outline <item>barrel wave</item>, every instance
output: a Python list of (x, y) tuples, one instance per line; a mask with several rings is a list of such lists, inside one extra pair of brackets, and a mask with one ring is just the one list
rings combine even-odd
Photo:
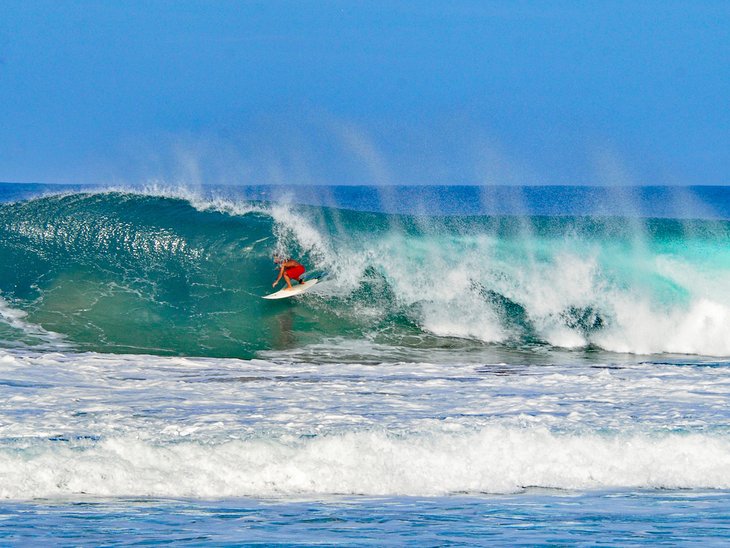
[[(558, 216), (414, 216), (359, 212), (334, 208), (206, 198), (190, 193), (108, 191), (68, 193), (0, 205), (0, 337), (9, 345), (65, 344), (80, 350), (112, 352), (252, 358), (262, 351), (298, 348), (331, 340), (367, 338), (374, 343), (412, 348), (560, 348), (637, 353), (681, 353), (730, 357), (730, 225), (727, 221)], [(277, 275), (270, 257), (275, 252), (296, 257), (310, 269), (327, 272), (327, 281), (303, 298), (273, 303), (261, 299)]]

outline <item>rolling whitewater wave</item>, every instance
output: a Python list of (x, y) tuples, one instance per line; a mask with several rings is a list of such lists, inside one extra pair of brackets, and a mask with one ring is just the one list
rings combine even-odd
[(544, 428), (507, 428), (495, 426), (468, 433), (421, 433), (403, 436), (374, 431), (295, 439), (249, 439), (216, 444), (189, 442), (161, 445), (131, 437), (96, 440), (78, 440), (71, 444), (48, 441), (42, 444), (25, 442), (4, 446), (0, 452), (0, 499), (55, 498), (80, 494), (105, 497), (136, 496), (211, 498), (253, 496), (257, 497), (346, 494), (369, 495), (439, 495), (473, 493), (515, 493), (529, 487), (568, 489), (652, 488), (730, 488), (730, 444), (726, 436), (706, 434), (623, 435), (558, 435)]
[(566, 489), (730, 489), (730, 442), (726, 401), (730, 392), (726, 363), (658, 363), (535, 365), (461, 364), (450, 359), (438, 362), (324, 363), (292, 360), (285, 356), (253, 360), (11, 350), (0, 350), (0, 499), (76, 499), (80, 496), (194, 498), (323, 496), (345, 494), (382, 496), (514, 493), (531, 487)]
[[(205, 198), (191, 193), (109, 191), (71, 193), (0, 204), (0, 337), (48, 339), (49, 333), (82, 350), (209, 356), (251, 357), (264, 350), (295, 348), (333, 338), (367, 338), (377, 343), (419, 347), (501, 345), (508, 347), (588, 348), (637, 353), (677, 353), (730, 356), (730, 229), (729, 221), (562, 216), (414, 216), (354, 211), (327, 207)], [(311, 269), (329, 272), (328, 282), (297, 302), (272, 303), (259, 298), (269, 292), (276, 273), (270, 258), (274, 252), (296, 256)]]

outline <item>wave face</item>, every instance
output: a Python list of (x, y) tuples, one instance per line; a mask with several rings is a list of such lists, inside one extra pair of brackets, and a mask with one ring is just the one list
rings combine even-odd
[[(251, 357), (262, 350), (295, 348), (337, 337), (366, 337), (375, 342), (422, 347), (503, 345), (507, 347), (593, 348), (632, 353), (678, 353), (730, 356), (730, 223), (720, 220), (502, 216), (412, 216), (362, 212), (315, 206), (296, 206), (136, 192), (69, 193), (0, 205), (0, 339), (18, 343), (61, 341), (83, 350), (241, 357)], [(312, 270), (328, 271), (328, 280), (306, 298), (273, 303), (263, 299), (276, 275), (271, 258), (274, 251), (297, 257)]]

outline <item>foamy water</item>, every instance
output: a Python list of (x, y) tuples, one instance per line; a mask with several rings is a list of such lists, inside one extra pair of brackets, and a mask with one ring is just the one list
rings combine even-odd
[(250, 361), (3, 351), (0, 360), (3, 381), (0, 387), (0, 497), (15, 499), (81, 496), (223, 497), (357, 494), (387, 496), (468, 493), (512, 493), (527, 487), (570, 489), (643, 488), (730, 488), (730, 441), (726, 426), (730, 418), (726, 405), (730, 387), (725, 365), (688, 366), (650, 363), (543, 365), (400, 363), (300, 363), (285, 355)]

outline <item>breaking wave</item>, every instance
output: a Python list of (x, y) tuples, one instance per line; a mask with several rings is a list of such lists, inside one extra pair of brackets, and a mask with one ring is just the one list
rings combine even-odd
[(495, 426), (468, 433), (423, 432), (409, 435), (397, 435), (374, 431), (294, 439), (256, 439), (215, 444), (186, 442), (162, 446), (136, 438), (114, 438), (101, 441), (5, 443), (0, 451), (0, 498), (22, 499), (62, 497), (83, 494), (95, 496), (217, 497), (353, 494), (362, 495), (441, 495), (463, 493), (514, 493), (530, 487), (566, 489), (647, 488), (730, 488), (730, 441), (725, 437), (708, 434), (560, 435), (543, 428), (524, 429)]
[[(5, 339), (15, 331), (57, 334), (78, 348), (102, 351), (249, 357), (263, 350), (292, 348), (334, 337), (366, 337), (374, 341), (402, 345), (494, 345), (587, 348), (636, 353), (677, 353), (730, 356), (730, 222), (719, 220), (646, 219), (609, 217), (461, 216), (415, 216), (360, 212), (333, 208), (205, 198), (183, 193), (106, 191), (97, 193), (77, 192), (0, 205), (0, 325), (6, 325)], [(297, 257), (312, 270), (327, 271), (328, 279), (304, 298), (276, 303), (262, 300), (276, 275), (270, 257), (275, 251)]]

